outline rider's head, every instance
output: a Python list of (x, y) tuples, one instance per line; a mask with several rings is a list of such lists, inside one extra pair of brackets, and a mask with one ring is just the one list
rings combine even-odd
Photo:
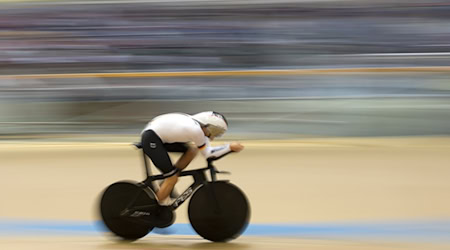
[(206, 133), (204, 134), (207, 136), (211, 139), (222, 136), (227, 130), (228, 128), (228, 124), (226, 118), (221, 114), (217, 112), (211, 111), (208, 111), (204, 112), (198, 113), (192, 116), (193, 119), (200, 123), (200, 124)]

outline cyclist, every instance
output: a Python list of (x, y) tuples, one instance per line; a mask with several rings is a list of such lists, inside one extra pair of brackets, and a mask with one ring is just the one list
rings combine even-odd
[[(219, 157), (231, 152), (240, 152), (244, 147), (239, 142), (234, 142), (220, 146), (212, 147), (209, 142), (221, 136), (227, 131), (228, 125), (226, 118), (220, 113), (212, 111), (207, 111), (191, 115), (180, 113), (170, 113), (161, 115), (156, 117), (150, 121), (141, 133), (142, 138), (141, 140), (143, 149), (145, 153), (152, 161), (157, 168), (167, 177), (161, 185), (157, 193), (157, 197), (160, 204), (167, 203), (169, 196), (178, 180), (179, 172), (185, 168), (195, 157), (199, 150), (205, 158), (215, 157)], [(180, 152), (183, 153), (174, 166), (167, 152)]]

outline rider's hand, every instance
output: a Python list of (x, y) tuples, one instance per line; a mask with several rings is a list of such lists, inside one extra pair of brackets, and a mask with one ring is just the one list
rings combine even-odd
[(244, 149), (244, 146), (237, 142), (232, 142), (230, 145), (230, 147), (231, 151), (235, 152), (239, 152)]

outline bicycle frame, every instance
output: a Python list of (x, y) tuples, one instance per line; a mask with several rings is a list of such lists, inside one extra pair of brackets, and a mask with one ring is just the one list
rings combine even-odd
[[(176, 198), (174, 202), (168, 207), (172, 210), (175, 210), (187, 200), (194, 192), (198, 188), (207, 182), (207, 178), (205, 172), (206, 171), (210, 172), (211, 181), (215, 182), (217, 180), (216, 173), (230, 173), (223, 171), (219, 171), (213, 166), (212, 162), (219, 159), (232, 152), (228, 152), (230, 153), (225, 154), (220, 157), (216, 158), (211, 158), (207, 159), (208, 167), (197, 169), (184, 171), (180, 172), (180, 177), (185, 176), (192, 176), (194, 179), (194, 183), (187, 188), (180, 196)], [(144, 151), (142, 150), (146, 175), (147, 176), (143, 183), (148, 186), (154, 191), (153, 181), (157, 180), (161, 180), (169, 177), (162, 174), (158, 175), (152, 175), (151, 173), (150, 164)], [(136, 147), (141, 148), (140, 145), (135, 145)]]

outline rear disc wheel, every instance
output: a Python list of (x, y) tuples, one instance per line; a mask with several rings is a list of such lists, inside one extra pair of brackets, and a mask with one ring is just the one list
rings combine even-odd
[(147, 206), (157, 204), (157, 203), (151, 190), (147, 187), (142, 186), (136, 183), (122, 181), (110, 185), (103, 193), (100, 204), (100, 211), (102, 219), (105, 225), (111, 232), (125, 240), (136, 240), (145, 236), (153, 229), (153, 225), (147, 222), (142, 218), (142, 214), (149, 213), (148, 207), (145, 211), (140, 211), (141, 215), (136, 214), (135, 217), (123, 215), (126, 210), (133, 206)]

